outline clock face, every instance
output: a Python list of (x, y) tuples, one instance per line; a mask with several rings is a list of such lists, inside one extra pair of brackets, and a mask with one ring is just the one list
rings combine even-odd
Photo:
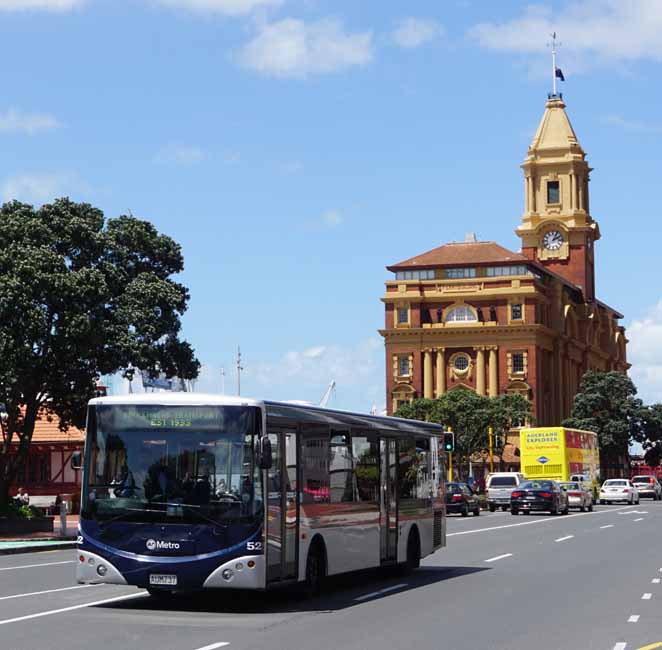
[(556, 251), (560, 249), (564, 242), (564, 238), (561, 232), (554, 230), (546, 233), (543, 238), (543, 244), (546, 249), (552, 251)]

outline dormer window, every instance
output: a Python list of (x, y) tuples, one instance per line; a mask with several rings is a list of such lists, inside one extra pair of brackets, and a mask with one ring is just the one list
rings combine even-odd
[(547, 181), (547, 204), (560, 204), (560, 181), (555, 180), (553, 181)]
[(478, 318), (474, 310), (467, 306), (459, 306), (450, 310), (446, 315), (445, 321), (450, 323), (455, 322), (477, 322)]

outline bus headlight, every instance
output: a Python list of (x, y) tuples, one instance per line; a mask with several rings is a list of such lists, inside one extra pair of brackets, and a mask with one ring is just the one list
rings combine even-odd
[(102, 576), (102, 577), (106, 575), (108, 570), (106, 566), (102, 564), (97, 567), (97, 571), (98, 575)]
[(222, 577), (226, 580), (228, 581), (232, 579), (234, 575), (234, 572), (230, 569), (225, 569), (222, 573)]

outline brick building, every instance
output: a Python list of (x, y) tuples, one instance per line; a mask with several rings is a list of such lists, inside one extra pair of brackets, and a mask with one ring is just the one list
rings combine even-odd
[(557, 424), (568, 415), (582, 376), (588, 369), (627, 371), (625, 329), (618, 323), (623, 315), (595, 298), (594, 244), (600, 237), (599, 227), (589, 212), (589, 165), (568, 118), (562, 96), (551, 95), (522, 167), (525, 179), (524, 213), (516, 233), (522, 240), (521, 252), (512, 252), (495, 243), (475, 241), (471, 236), (464, 243), (449, 243), (387, 267), (395, 276), (386, 282), (384, 330), (379, 330), (385, 341), (387, 409), (392, 414), (400, 403), (419, 397), (434, 397), (461, 386), (490, 396), (513, 391), (530, 398), (536, 421), (540, 426)]

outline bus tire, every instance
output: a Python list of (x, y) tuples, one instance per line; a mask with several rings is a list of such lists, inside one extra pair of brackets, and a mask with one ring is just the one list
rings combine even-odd
[(321, 592), (326, 574), (326, 556), (323, 543), (318, 538), (313, 541), (310, 548), (306, 564), (306, 578), (304, 584), (304, 595), (309, 598), (317, 597)]
[(409, 575), (416, 569), (420, 567), (420, 557), (421, 553), (420, 546), (420, 540), (417, 527), (412, 527), (408, 537), (406, 562), (401, 565), (401, 573), (405, 575)]

